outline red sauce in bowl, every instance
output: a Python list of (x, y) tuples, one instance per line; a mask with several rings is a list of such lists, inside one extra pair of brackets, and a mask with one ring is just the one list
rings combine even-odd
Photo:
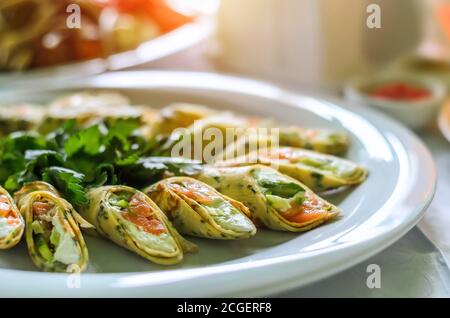
[(377, 98), (402, 101), (413, 101), (420, 100), (431, 97), (431, 91), (425, 88), (416, 86), (403, 82), (396, 82), (378, 86), (370, 91), (369, 94), (370, 95)]

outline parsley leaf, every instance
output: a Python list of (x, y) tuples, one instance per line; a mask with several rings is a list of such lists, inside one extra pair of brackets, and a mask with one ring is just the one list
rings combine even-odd
[(82, 174), (70, 169), (54, 166), (56, 167), (50, 167), (45, 169), (42, 174), (42, 180), (49, 183), (53, 184), (62, 194), (67, 200), (75, 206), (79, 206), (88, 202), (88, 201), (84, 187), (85, 176)]
[(95, 125), (79, 131), (68, 138), (64, 145), (64, 150), (67, 156), (69, 157), (81, 151), (89, 155), (95, 155), (101, 152), (102, 138), (102, 133), (100, 129), (99, 125)]
[(201, 162), (199, 161), (182, 158), (160, 157), (144, 157), (134, 162), (126, 163), (118, 167), (119, 179), (125, 183), (136, 186), (144, 186), (149, 185), (163, 178), (164, 174), (169, 173), (175, 175), (193, 175), (201, 171)]

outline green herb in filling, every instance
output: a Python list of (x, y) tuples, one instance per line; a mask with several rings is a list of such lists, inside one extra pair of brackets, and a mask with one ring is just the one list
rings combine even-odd
[(259, 185), (261, 186), (268, 203), (272, 208), (281, 213), (286, 211), (295, 206), (299, 206), (303, 205), (306, 199), (306, 190), (298, 184), (290, 181), (277, 174), (270, 171), (257, 170), (254, 171), (254, 175)]
[(336, 175), (343, 177), (349, 177), (355, 173), (355, 168), (354, 166), (341, 161), (334, 161), (330, 159), (322, 158), (306, 157), (302, 157), (298, 162), (305, 165), (324, 171), (330, 172)]
[(250, 220), (246, 217), (237, 209), (233, 205), (226, 201), (220, 198), (214, 200), (211, 204), (205, 205), (204, 206), (210, 213), (210, 214), (216, 223), (225, 229), (240, 232), (251, 232), (253, 229), (253, 225)]
[(38, 234), (37, 236), (36, 234), (35, 240), (38, 250), (41, 256), (47, 261), (52, 261), (53, 257), (53, 254), (50, 249), (45, 240), (43, 235), (42, 234)]
[(259, 170), (255, 170), (254, 175), (259, 185), (262, 187), (265, 194), (269, 194), (277, 196), (284, 198), (291, 198), (299, 192), (304, 192), (304, 189), (298, 184), (282, 178), (282, 177), (269, 171)]
[(57, 246), (59, 244), (60, 240), (60, 235), (56, 229), (57, 228), (53, 228), (50, 236), (50, 242), (55, 246)]
[(44, 234), (44, 230), (41, 224), (38, 220), (36, 220), (32, 222), (31, 227), (33, 232), (37, 234)]
[(80, 249), (76, 241), (75, 241), (70, 233), (65, 231), (62, 222), (66, 220), (65, 216), (57, 212), (53, 214), (51, 223), (43, 220), (34, 220), (31, 225), (34, 237), (34, 239), (38, 252), (42, 258), (49, 262), (58, 262), (64, 264), (72, 264), (78, 262), (80, 257)]
[(110, 195), (109, 199), (109, 203), (112, 205), (125, 209), (129, 207), (129, 202), (133, 194), (133, 193), (122, 191), (124, 192), (117, 192)]

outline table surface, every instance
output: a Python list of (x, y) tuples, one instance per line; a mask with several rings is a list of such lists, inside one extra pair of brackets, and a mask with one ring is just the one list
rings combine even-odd
[[(450, 297), (450, 230), (450, 208), (449, 204), (450, 190), (450, 143), (442, 137), (435, 127), (419, 134), (419, 136), (431, 151), (437, 166), (438, 174), (438, 182), (436, 194), (422, 220), (400, 240), (370, 259), (341, 273), (305, 287), (293, 290), (277, 295), (271, 295), (278, 297)], [(204, 43), (195, 47), (147, 66), (142, 66), (136, 69), (159, 69), (220, 72), (228, 73), (232, 71), (216, 66), (205, 54), (208, 44)], [(380, 269), (380, 288), (369, 288), (366, 283), (370, 274), (367, 270), (369, 264), (377, 264)], [(329, 91), (308, 90), (298, 87), (293, 83), (286, 82), (282, 83), (278, 82), (282, 86), (312, 95), (330, 95)], [(254, 76), (259, 79), (273, 81), (273, 79)]]

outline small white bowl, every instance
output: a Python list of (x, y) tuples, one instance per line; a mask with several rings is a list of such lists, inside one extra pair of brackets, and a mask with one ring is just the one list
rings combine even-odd
[[(353, 102), (365, 104), (379, 109), (387, 113), (412, 129), (419, 130), (436, 118), (436, 115), (444, 100), (446, 95), (446, 86), (441, 82), (429, 77), (407, 75), (405, 74), (386, 74), (373, 77), (367, 77), (356, 79), (347, 84), (344, 89), (344, 96), (349, 100)], [(427, 89), (431, 92), (431, 96), (418, 100), (398, 100), (379, 98), (371, 96), (367, 93), (368, 89), (386, 84), (399, 82), (406, 83)]]

